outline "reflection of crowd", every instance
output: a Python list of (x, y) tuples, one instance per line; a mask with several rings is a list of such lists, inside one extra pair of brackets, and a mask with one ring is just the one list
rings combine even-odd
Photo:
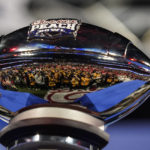
[(75, 64), (58, 64), (52, 63), (54, 64), (41, 64), (28, 66), (14, 67), (10, 69), (6, 69), (1, 71), (0, 74), (0, 80), (3, 87), (11, 89), (17, 90), (17, 88), (26, 88), (43, 89), (43, 88), (47, 89), (51, 89), (69, 87), (70, 89), (75, 88), (79, 88), (96, 87), (110, 85), (127, 80), (130, 80), (138, 77), (135, 77), (135, 74), (130, 73), (107, 69), (106, 68), (95, 65)]

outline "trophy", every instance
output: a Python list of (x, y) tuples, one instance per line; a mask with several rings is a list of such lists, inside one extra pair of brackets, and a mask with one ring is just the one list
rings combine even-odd
[(150, 59), (137, 47), (129, 40), (121, 35), (96, 26), (81, 22), (80, 20), (74, 19), (59, 18), (57, 19), (39, 20), (35, 21), (28, 26), (13, 32), (0, 38), (0, 129), (0, 143), (4, 145), (9, 150), (100, 150), (109, 142), (109, 136), (105, 131), (106, 127), (128, 115), (143, 103), (150, 95)]

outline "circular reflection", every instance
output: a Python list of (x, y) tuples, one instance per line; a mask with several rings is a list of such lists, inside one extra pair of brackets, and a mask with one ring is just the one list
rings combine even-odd
[[(29, 26), (2, 37), (0, 45), (0, 81), (1, 87), (0, 91), (2, 101), (10, 100), (11, 102), (11, 107), (17, 107), (14, 111), (18, 109), (17, 104), (23, 103), (23, 99), (30, 102), (32, 98), (40, 101), (44, 99), (52, 105), (59, 103), (66, 105), (74, 105), (89, 111), (89, 113), (104, 120), (106, 124), (111, 123), (123, 117), (133, 110), (147, 99), (150, 94), (150, 61), (148, 57), (131, 43), (130, 41), (117, 33), (113, 33), (101, 28), (80, 22), (81, 21), (70, 19), (58, 19), (45, 22), (39, 21), (33, 23)], [(2, 103), (2, 106), (11, 111), (11, 109)], [(26, 106), (22, 104), (22, 108)], [(28, 94), (27, 98), (24, 96)]]

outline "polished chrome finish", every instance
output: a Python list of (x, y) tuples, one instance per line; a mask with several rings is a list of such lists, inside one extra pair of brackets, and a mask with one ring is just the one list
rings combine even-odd
[(8, 123), (10, 122), (11, 118), (15, 116), (15, 113), (12, 112), (1, 106), (0, 107), (0, 119), (5, 122)]
[[(33, 144), (35, 149), (37, 145), (41, 145), (41, 149), (47, 148), (64, 149), (71, 149), (92, 150), (98, 150), (104, 147), (107, 143), (109, 139), (108, 133), (104, 132), (103, 126), (104, 128), (104, 122), (90, 115), (78, 110), (74, 110), (69, 108), (53, 107), (44, 105), (40, 106), (30, 107), (24, 110), (17, 115), (13, 118), (8, 126), (3, 129), (0, 133), (0, 140), (3, 145), (7, 146), (9, 150), (18, 150), (22, 149), (23, 150), (28, 148), (30, 150)], [(62, 148), (59, 147), (62, 146)]]
[[(130, 113), (143, 103), (150, 95), (150, 59), (130, 41), (118, 33), (114, 33), (99, 27), (84, 23), (76, 19), (51, 19), (47, 20), (37, 20), (30, 25), (0, 38), (0, 121), (8, 125), (0, 131), (0, 142), (10, 150), (31, 150), (37, 148), (41, 150), (45, 148), (51, 149), (55, 149), (97, 150), (102, 149), (108, 142), (109, 136), (104, 131), (104, 127), (124, 117)], [(34, 99), (41, 102), (39, 105), (34, 105), (29, 101)], [(24, 95), (28, 95), (25, 100)], [(22, 109), (20, 110), (20, 104)]]
[[(102, 28), (87, 24), (75, 19), (51, 19), (46, 21), (42, 20), (33, 22), (30, 26), (21, 29), (2, 37), (0, 44), (0, 82), (3, 88), (6, 90), (31, 93), (39, 97), (48, 100), (52, 106), (58, 103), (72, 106), (74, 104), (79, 107), (83, 107), (89, 111), (88, 114), (92, 115), (97, 118), (103, 119), (106, 125), (108, 125), (124, 117), (134, 110), (148, 98), (150, 94), (150, 59), (130, 41), (121, 35), (120, 34), (111, 32)], [(99, 95), (90, 99), (91, 103), (87, 105), (81, 101), (75, 101), (89, 93), (93, 93), (99, 90)], [(132, 83), (133, 80), (133, 84), (141, 84), (134, 89), (126, 87), (127, 95), (122, 96), (124, 92), (117, 93), (116, 91), (121, 91), (126, 83)], [(104, 96), (103, 91), (109, 91), (105, 95), (111, 94), (109, 98)], [(118, 101), (116, 96), (121, 97)], [(116, 88), (120, 85), (121, 88)], [(112, 87), (112, 92), (109, 92)], [(109, 100), (110, 97), (114, 99)]]
[[(10, 150), (14, 150), (18, 149), (18, 146), (20, 146), (32, 143), (32, 144), (35, 143), (35, 147), (36, 149), (36, 144), (44, 142), (48, 144), (46, 146), (46, 144), (42, 147), (41, 145), (40, 148), (37, 150), (44, 150), (42, 149), (46, 150), (53, 149), (58, 150), (62, 149), (61, 150), (69, 149), (80, 150), (99, 150), (99, 148), (95, 146), (91, 145), (90, 144), (85, 142), (81, 140), (76, 139), (69, 136), (65, 137), (61, 136), (50, 136), (37, 134), (32, 136), (16, 140), (14, 145), (8, 148)], [(31, 148), (27, 150), (32, 150)], [(47, 147), (49, 148), (46, 148)]]
[[(18, 115), (11, 120), (11, 123), (15, 123), (15, 122), (24, 120), (28, 119), (43, 118), (58, 118), (64, 120), (72, 120), (85, 123), (96, 127), (102, 129), (100, 130), (104, 130), (104, 122), (100, 120), (99, 120), (92, 116), (84, 112), (67, 108), (51, 107), (51, 108), (47, 106), (48, 107), (44, 106), (46, 107), (41, 107), (32, 109), (18, 114)], [(106, 139), (108, 140), (108, 135), (105, 135)]]

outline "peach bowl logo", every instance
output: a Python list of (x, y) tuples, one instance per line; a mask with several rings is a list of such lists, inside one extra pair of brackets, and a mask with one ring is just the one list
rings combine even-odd
[(71, 19), (57, 19), (51, 20), (51, 19), (49, 20), (39, 20), (35, 21), (30, 25), (28, 33), (28, 40), (31, 40), (35, 38), (38, 39), (38, 38), (43, 39), (51, 39), (62, 36), (67, 35), (76, 37), (77, 35), (77, 31), (79, 30), (81, 22), (79, 20)]

